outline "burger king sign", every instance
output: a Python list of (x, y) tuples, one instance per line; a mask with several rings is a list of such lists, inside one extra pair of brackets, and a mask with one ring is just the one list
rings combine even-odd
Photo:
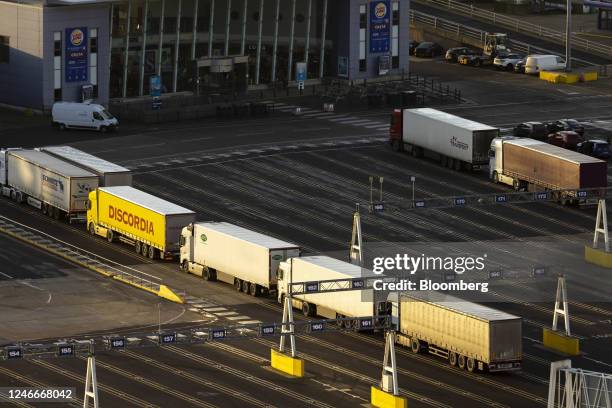
[(389, 0), (374, 0), (370, 2), (370, 53), (388, 53), (390, 48), (390, 9)]
[(88, 80), (88, 60), (87, 37), (87, 28), (83, 27), (77, 28), (67, 28), (65, 31), (65, 82), (83, 82)]

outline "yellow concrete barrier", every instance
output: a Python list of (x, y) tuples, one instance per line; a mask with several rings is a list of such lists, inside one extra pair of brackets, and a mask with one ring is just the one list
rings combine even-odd
[(581, 75), (581, 79), (583, 82), (594, 81), (598, 80), (598, 73), (596, 72), (585, 72)]
[(539, 75), (539, 79), (547, 81), (551, 83), (559, 83), (560, 81), (560, 74), (555, 72), (544, 71), (540, 71)]
[(159, 288), (158, 296), (176, 303), (182, 304), (184, 303), (184, 299), (175, 293), (169, 288), (165, 285), (160, 285), (160, 290)]
[(612, 252), (605, 252), (605, 250), (592, 248), (591, 246), (585, 244), (585, 251), (584, 255), (587, 262), (600, 266), (607, 268), (612, 268)]
[(271, 349), (271, 367), (279, 371), (292, 376), (301, 378), (304, 377), (304, 361), (301, 359), (292, 357), (284, 354), (274, 349)]
[(544, 346), (565, 354), (572, 355), (580, 355), (579, 344), (579, 339), (577, 338), (568, 336), (564, 334), (545, 327), (543, 330), (543, 342)]
[(571, 73), (563, 73), (561, 74), (560, 75), (560, 82), (563, 83), (569, 84), (573, 83), (577, 83), (580, 79), (580, 75), (579, 74)]
[(373, 407), (384, 408), (407, 408), (407, 399), (403, 397), (394, 395), (386, 392), (372, 385), (371, 390), (371, 404)]

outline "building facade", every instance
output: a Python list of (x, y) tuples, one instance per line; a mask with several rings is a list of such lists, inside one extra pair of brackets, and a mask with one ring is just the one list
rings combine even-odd
[(330, 77), (361, 79), (408, 72), (409, 0), (125, 0), (115, 1), (93, 0), (33, 0), (29, 3), (0, 0), (0, 103), (48, 109), (55, 100), (75, 101), (89, 96), (103, 104), (114, 98), (132, 98), (150, 95), (150, 83), (159, 84), (162, 93), (183, 92), (213, 92), (229, 83), (253, 87)]

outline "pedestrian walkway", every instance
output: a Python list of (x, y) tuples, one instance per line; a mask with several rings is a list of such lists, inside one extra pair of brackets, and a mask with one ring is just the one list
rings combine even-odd
[(365, 119), (345, 113), (325, 112), (311, 108), (288, 104), (271, 101), (265, 101), (262, 103), (274, 103), (275, 107), (275, 111), (286, 113), (296, 113), (299, 108), (299, 116), (305, 118), (310, 118), (320, 120), (325, 120), (340, 124), (360, 127), (377, 132), (388, 132), (389, 124), (378, 120)]

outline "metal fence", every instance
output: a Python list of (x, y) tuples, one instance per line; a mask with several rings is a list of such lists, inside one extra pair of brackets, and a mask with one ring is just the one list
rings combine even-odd
[[(510, 29), (523, 34), (548, 40), (560, 44), (565, 45), (565, 33), (546, 27), (527, 22), (520, 19), (511, 17), (484, 9), (479, 8), (453, 0), (416, 0), (422, 3), (451, 10), (455, 13), (490, 22), (496, 25)], [(606, 57), (612, 57), (612, 46), (580, 38), (574, 35), (571, 41), (572, 47)]]

